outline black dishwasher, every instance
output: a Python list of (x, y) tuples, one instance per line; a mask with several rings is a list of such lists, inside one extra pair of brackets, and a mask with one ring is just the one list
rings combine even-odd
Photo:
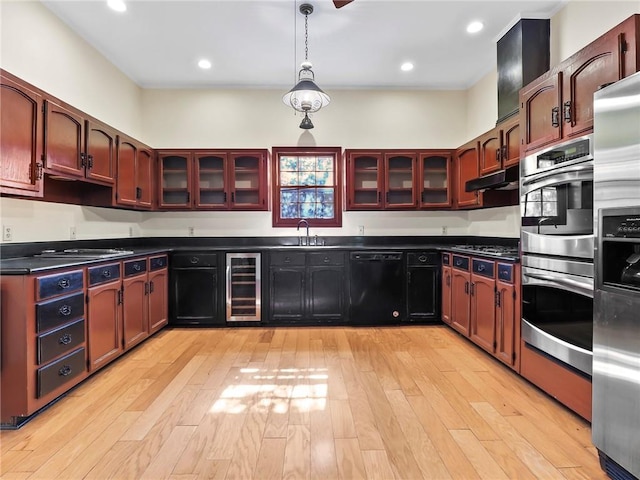
[(389, 323), (397, 323), (402, 320), (406, 309), (403, 302), (404, 296), (403, 252), (366, 251), (362, 252), (356, 251), (350, 253), (350, 321), (355, 324), (365, 324), (372, 325)]
[(204, 325), (209, 326), (226, 324), (220, 310), (220, 296), (218, 280), (218, 253), (191, 252), (193, 253), (176, 253), (171, 256), (170, 265), (170, 288), (171, 294), (169, 324), (174, 325)]

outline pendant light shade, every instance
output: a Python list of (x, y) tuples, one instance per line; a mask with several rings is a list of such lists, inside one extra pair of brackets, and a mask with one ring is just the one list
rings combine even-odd
[(283, 102), (298, 112), (304, 113), (305, 116), (299, 127), (305, 129), (310, 129), (314, 127), (307, 113), (312, 113), (316, 112), (330, 103), (330, 98), (315, 82), (314, 73), (312, 69), (312, 65), (308, 60), (308, 17), (313, 11), (313, 6), (309, 4), (302, 4), (299, 9), (301, 13), (305, 16), (305, 60), (301, 65), (298, 75), (298, 82), (292, 89), (283, 96)]

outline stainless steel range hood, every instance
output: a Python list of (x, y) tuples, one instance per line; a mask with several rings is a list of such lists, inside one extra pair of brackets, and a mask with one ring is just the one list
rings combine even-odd
[(467, 181), (465, 185), (465, 192), (491, 190), (514, 190), (519, 188), (519, 166), (514, 166), (502, 170)]

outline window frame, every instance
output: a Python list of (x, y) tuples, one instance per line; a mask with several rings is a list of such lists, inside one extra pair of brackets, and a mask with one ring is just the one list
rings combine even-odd
[(280, 183), (280, 156), (332, 156), (334, 164), (334, 183), (333, 187), (328, 187), (334, 189), (334, 218), (330, 219), (305, 218), (308, 222), (310, 227), (342, 227), (342, 160), (343, 156), (341, 147), (272, 147), (272, 227), (296, 227), (302, 218), (280, 218), (281, 207), (280, 200), (280, 191), (283, 187)]

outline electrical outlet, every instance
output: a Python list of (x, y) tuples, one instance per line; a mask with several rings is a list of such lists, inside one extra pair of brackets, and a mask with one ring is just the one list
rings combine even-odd
[(131, 226), (129, 226), (129, 237), (133, 237), (133, 227)]
[(447, 235), (448, 228), (446, 227), (448, 226), (442, 226), (442, 235)]
[(69, 237), (71, 240), (75, 240), (76, 238), (76, 228), (75, 226), (71, 226), (69, 232)]
[(360, 236), (364, 236), (364, 227), (365, 226), (361, 225), (359, 226), (358, 227), (358, 235)]
[(13, 237), (12, 231), (12, 227), (7, 225), (3, 225), (3, 241), (12, 241)]
[(195, 236), (194, 235), (194, 228), (193, 226), (189, 226), (188, 229), (188, 235), (191, 237)]

